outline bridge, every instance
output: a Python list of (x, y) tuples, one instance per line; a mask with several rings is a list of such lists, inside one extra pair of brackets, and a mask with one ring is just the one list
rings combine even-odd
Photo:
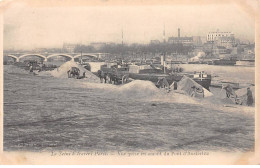
[(59, 56), (67, 58), (71, 60), (75, 61), (75, 59), (79, 59), (81, 57), (87, 57), (92, 58), (98, 60), (107, 56), (107, 55), (111, 55), (108, 53), (47, 53), (49, 54), (43, 53), (45, 54), (37, 53), (4, 53), (4, 57), (10, 57), (14, 59), (16, 63), (17, 62), (20, 62), (22, 58), (31, 57), (38, 57), (40, 58), (44, 61), (48, 61), (50, 58)]

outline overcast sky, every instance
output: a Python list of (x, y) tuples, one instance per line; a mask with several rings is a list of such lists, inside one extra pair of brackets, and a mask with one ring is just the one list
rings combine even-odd
[(254, 18), (251, 17), (236, 5), (205, 5), (187, 6), (183, 5), (169, 6), (131, 6), (125, 7), (121, 6), (107, 7), (36, 7), (32, 8), (22, 4), (13, 4), (5, 11), (4, 18), (4, 49), (12, 48), (17, 49), (31, 49), (39, 47), (62, 47), (63, 42), (72, 43), (78, 43), (87, 44), (91, 42), (121, 42), (121, 31), (124, 30), (124, 43), (147, 43), (151, 40), (155, 39), (162, 40), (163, 28), (165, 23), (166, 37), (173, 36), (177, 36), (177, 32), (178, 26), (181, 30), (181, 36), (201, 36), (205, 37), (209, 31), (230, 31), (234, 33), (236, 37), (242, 40), (248, 40), (254, 43)]

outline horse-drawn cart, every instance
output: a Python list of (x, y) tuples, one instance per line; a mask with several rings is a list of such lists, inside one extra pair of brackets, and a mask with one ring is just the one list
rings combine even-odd
[(129, 79), (129, 67), (125, 66), (121, 67), (119, 67), (116, 65), (109, 67), (106, 66), (108, 65), (103, 65), (99, 71), (98, 71), (97, 75), (100, 79), (103, 84), (103, 80), (105, 83), (122, 84), (127, 83)]

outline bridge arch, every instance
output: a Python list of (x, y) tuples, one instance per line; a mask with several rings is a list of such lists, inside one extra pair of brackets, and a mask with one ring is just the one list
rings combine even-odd
[(14, 58), (17, 63), (19, 59), (17, 56), (13, 55), (6, 55), (6, 57), (10, 57)]
[(46, 56), (39, 54), (25, 54), (21, 56), (17, 59), (21, 60), (19, 59), (29, 56), (37, 56), (43, 58), (45, 60), (46, 60)]
[(73, 61), (74, 59), (74, 57), (70, 55), (66, 54), (53, 54), (48, 56), (47, 55), (46, 60), (52, 57), (59, 56), (68, 57), (72, 59)]
[[(93, 54), (82, 54), (82, 56), (88, 56), (97, 58), (99, 57)], [(74, 58), (78, 58), (81, 57), (81, 54), (77, 54), (79, 55), (75, 55)]]

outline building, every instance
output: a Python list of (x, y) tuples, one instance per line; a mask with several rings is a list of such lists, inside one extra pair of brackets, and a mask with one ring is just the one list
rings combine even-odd
[(168, 43), (172, 44), (176, 44), (178, 43), (182, 44), (186, 46), (191, 45), (193, 45), (193, 37), (181, 37), (180, 30), (178, 27), (178, 37), (174, 37), (174, 36), (168, 38)]
[(218, 46), (222, 46), (227, 48), (230, 49), (235, 46), (236, 42), (234, 36), (228, 36), (230, 37), (224, 36), (222, 37), (217, 37), (215, 41), (216, 45)]
[(69, 53), (74, 53), (74, 49), (76, 48), (77, 44), (73, 44), (65, 43), (63, 45), (63, 50)]
[[(233, 48), (237, 46), (237, 42), (239, 42), (240, 41), (236, 40), (234, 34), (231, 32), (223, 32), (218, 31), (214, 32), (209, 32), (207, 35), (206, 40), (207, 38), (207, 43), (209, 43), (213, 44), (215, 48), (218, 47), (223, 47), (229, 50), (233, 50)], [(216, 50), (220, 50), (222, 49), (218, 49)]]
[(221, 32), (217, 31), (215, 32), (209, 32), (207, 35), (207, 42), (212, 42), (216, 41), (219, 37), (234, 37), (234, 34), (231, 32)]
[(173, 44), (182, 43), (180, 44), (187, 45), (193, 45), (193, 37), (179, 37), (181, 38), (177, 37), (169, 37), (168, 39), (168, 43)]

